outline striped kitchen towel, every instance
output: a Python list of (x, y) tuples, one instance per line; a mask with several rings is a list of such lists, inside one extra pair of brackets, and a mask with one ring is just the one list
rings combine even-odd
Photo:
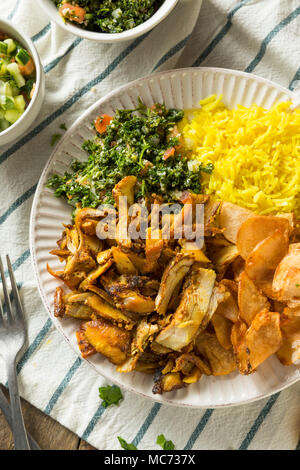
[[(98, 387), (108, 383), (81, 360), (62, 339), (47, 316), (36, 289), (30, 259), (28, 236), (28, 224), (32, 200), (41, 171), (51, 153), (51, 136), (56, 133), (63, 122), (68, 127), (96, 100), (118, 86), (154, 71), (186, 66), (213, 66), (231, 68), (252, 72), (275, 81), (291, 89), (297, 87), (300, 76), (300, 52), (298, 35), (300, 30), (300, 9), (299, 0), (204, 0), (200, 12), (201, 0), (181, 0), (168, 18), (151, 32), (129, 43), (101, 45), (74, 37), (49, 21), (33, 0), (1, 0), (1, 16), (12, 20), (31, 36), (40, 54), (46, 75), (46, 96), (40, 115), (32, 128), (20, 139), (12, 145), (0, 148), (0, 228), (1, 250), (12, 254), (14, 268), (27, 312), (30, 344), (18, 362), (18, 369), (21, 393), (26, 399), (99, 449), (119, 449), (118, 435), (142, 449), (156, 449), (156, 437), (162, 433), (174, 442), (177, 449), (299, 449), (300, 410), (299, 405), (300, 383), (266, 399), (231, 409), (201, 410), (176, 409), (146, 400), (134, 394), (123, 391), (124, 399), (118, 407), (103, 408), (98, 397)], [(0, 362), (0, 381), (6, 383), (3, 364)]]

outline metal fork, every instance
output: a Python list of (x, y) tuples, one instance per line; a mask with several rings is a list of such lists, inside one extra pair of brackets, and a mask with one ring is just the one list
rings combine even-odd
[(26, 333), (24, 313), (9, 257), (7, 254), (6, 258), (12, 291), (12, 298), (14, 302), (14, 310), (12, 307), (6, 281), (2, 260), (0, 256), (0, 272), (2, 281), (6, 311), (6, 315), (4, 315), (4, 309), (0, 301), (0, 352), (6, 364), (8, 380), (8, 385), (10, 398), (12, 421), (12, 429), (14, 438), (15, 450), (30, 450), (22, 414), (20, 399), (18, 388), (16, 368), (16, 362), (17, 356), (25, 343), (26, 339)]

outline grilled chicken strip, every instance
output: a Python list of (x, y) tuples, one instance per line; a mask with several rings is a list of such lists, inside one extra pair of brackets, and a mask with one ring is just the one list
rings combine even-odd
[(190, 268), (194, 261), (193, 257), (188, 255), (182, 254), (177, 254), (168, 265), (165, 270), (163, 274), (160, 286), (159, 291), (155, 300), (155, 306), (158, 313), (163, 315), (166, 313), (170, 299), (175, 288), (183, 279), (188, 272)]
[(209, 320), (208, 310), (210, 301), (215, 283), (216, 275), (214, 271), (209, 269), (205, 269), (194, 265), (191, 272), (187, 278), (184, 285), (182, 298), (170, 324), (160, 332), (156, 339), (156, 342), (166, 347), (179, 351), (185, 346), (189, 344), (195, 337), (201, 324), (204, 328)]

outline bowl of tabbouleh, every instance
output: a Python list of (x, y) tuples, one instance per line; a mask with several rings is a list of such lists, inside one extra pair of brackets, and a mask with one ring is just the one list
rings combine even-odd
[(38, 0), (40, 5), (51, 19), (57, 24), (66, 30), (80, 37), (97, 41), (112, 43), (130, 40), (139, 37), (152, 29), (164, 19), (174, 8), (179, 0), (70, 0), (69, 2), (62, 0)]

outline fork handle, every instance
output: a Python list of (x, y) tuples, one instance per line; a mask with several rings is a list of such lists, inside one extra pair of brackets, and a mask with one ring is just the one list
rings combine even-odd
[[(12, 419), (10, 406), (4, 394), (0, 387), (0, 409), (2, 412), (10, 428), (12, 428)], [(31, 451), (32, 450), (41, 450), (38, 444), (37, 443), (30, 434), (31, 433), (27, 432), (28, 439)]]
[(8, 384), (10, 399), (11, 410), (12, 420), (12, 428), (14, 439), (15, 450), (30, 450), (24, 423), (21, 407), (20, 396), (19, 397), (16, 369), (16, 365), (15, 360), (10, 362), (9, 363), (7, 368), (8, 378)]

